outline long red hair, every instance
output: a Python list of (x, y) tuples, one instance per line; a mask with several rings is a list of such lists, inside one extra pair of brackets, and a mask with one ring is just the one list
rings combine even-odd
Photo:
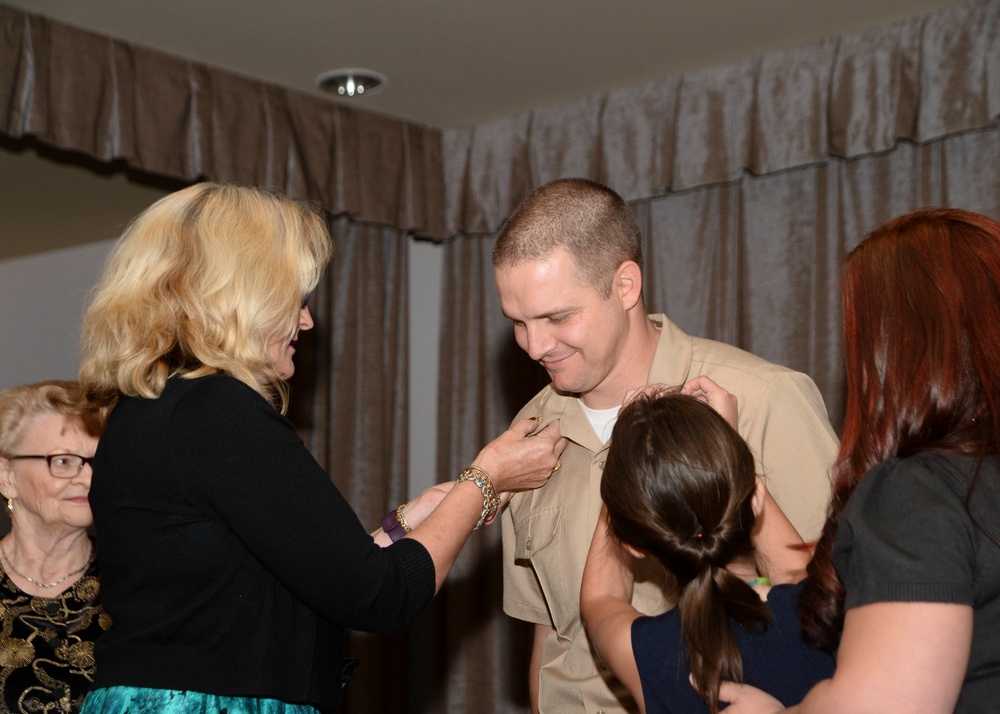
[(1000, 277), (1000, 223), (967, 210), (939, 209), (914, 212), (893, 220), (872, 232), (848, 257), (843, 283), (844, 348), (847, 371), (847, 397), (843, 434), (834, 470), (830, 512), (809, 570), (810, 579), (800, 599), (805, 634), (819, 646), (833, 650), (838, 644), (843, 621), (843, 589), (832, 566), (832, 550), (841, 514), (860, 478), (871, 468), (888, 459), (929, 450), (977, 455), (996, 454), (1000, 443)]

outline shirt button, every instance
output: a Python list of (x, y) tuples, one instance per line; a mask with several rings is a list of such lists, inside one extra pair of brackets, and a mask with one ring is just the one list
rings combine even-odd
[(532, 548), (532, 541), (530, 537), (526, 540), (525, 545), (525, 549), (529, 552)]
[[(606, 461), (602, 461), (598, 463), (598, 469), (603, 470), (605, 466)], [(598, 714), (603, 714), (603, 712), (598, 712)]]

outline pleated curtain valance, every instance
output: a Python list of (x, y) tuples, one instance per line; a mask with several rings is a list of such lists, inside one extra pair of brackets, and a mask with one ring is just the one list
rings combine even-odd
[(108, 161), (120, 160), (137, 169), (189, 181), (205, 179), (274, 188), (319, 203), (330, 212), (431, 237), (443, 236), (443, 175), (440, 131), (361, 111), (71, 27), (0, 4), (0, 105), (4, 110), (2, 132), (16, 140), (30, 136), (47, 145)]
[(185, 180), (203, 178), (272, 187), (317, 201), (331, 212), (435, 238), (456, 234), (492, 234), (520, 200), (536, 186), (560, 176), (584, 176), (609, 184), (632, 202), (741, 178), (746, 173), (761, 175), (818, 163), (832, 157), (851, 158), (890, 150), (900, 139), (919, 143), (992, 124), (1000, 113), (1000, 0), (974, 0), (904, 21), (718, 67), (691, 72), (534, 111), (444, 131), (383, 117), (124, 43), (0, 5), (0, 100), (6, 108), (2, 131), (12, 138), (32, 136), (45, 144)]
[(448, 233), (492, 234), (516, 205), (533, 188), (559, 176), (581, 176), (608, 184), (632, 202), (707, 185), (738, 181), (746, 172), (761, 175), (822, 162), (831, 157), (851, 158), (890, 150), (899, 140), (922, 143), (951, 134), (991, 125), (1000, 114), (1000, 1), (975, 0), (901, 22), (705, 70), (696, 71), (555, 106), (443, 132)]

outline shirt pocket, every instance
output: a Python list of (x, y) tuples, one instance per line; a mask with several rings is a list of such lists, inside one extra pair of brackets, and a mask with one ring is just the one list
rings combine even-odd
[(562, 506), (540, 509), (530, 512), (526, 517), (514, 523), (515, 539), (515, 559), (533, 561), (537, 558), (544, 558), (545, 551), (557, 541), (557, 533), (561, 518)]
[(572, 581), (568, 569), (571, 559), (563, 550), (562, 525), (562, 506), (537, 509), (515, 524), (515, 560), (530, 563), (543, 594), (551, 617), (558, 631), (563, 631), (575, 618), (579, 596), (579, 592), (570, 592), (565, 583)]

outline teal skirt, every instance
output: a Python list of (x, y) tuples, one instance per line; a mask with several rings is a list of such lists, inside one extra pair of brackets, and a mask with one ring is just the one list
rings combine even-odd
[(93, 690), (87, 694), (80, 714), (221, 714), (318, 714), (318, 710), (309, 705), (291, 704), (273, 699), (219, 696), (200, 692), (115, 686)]

